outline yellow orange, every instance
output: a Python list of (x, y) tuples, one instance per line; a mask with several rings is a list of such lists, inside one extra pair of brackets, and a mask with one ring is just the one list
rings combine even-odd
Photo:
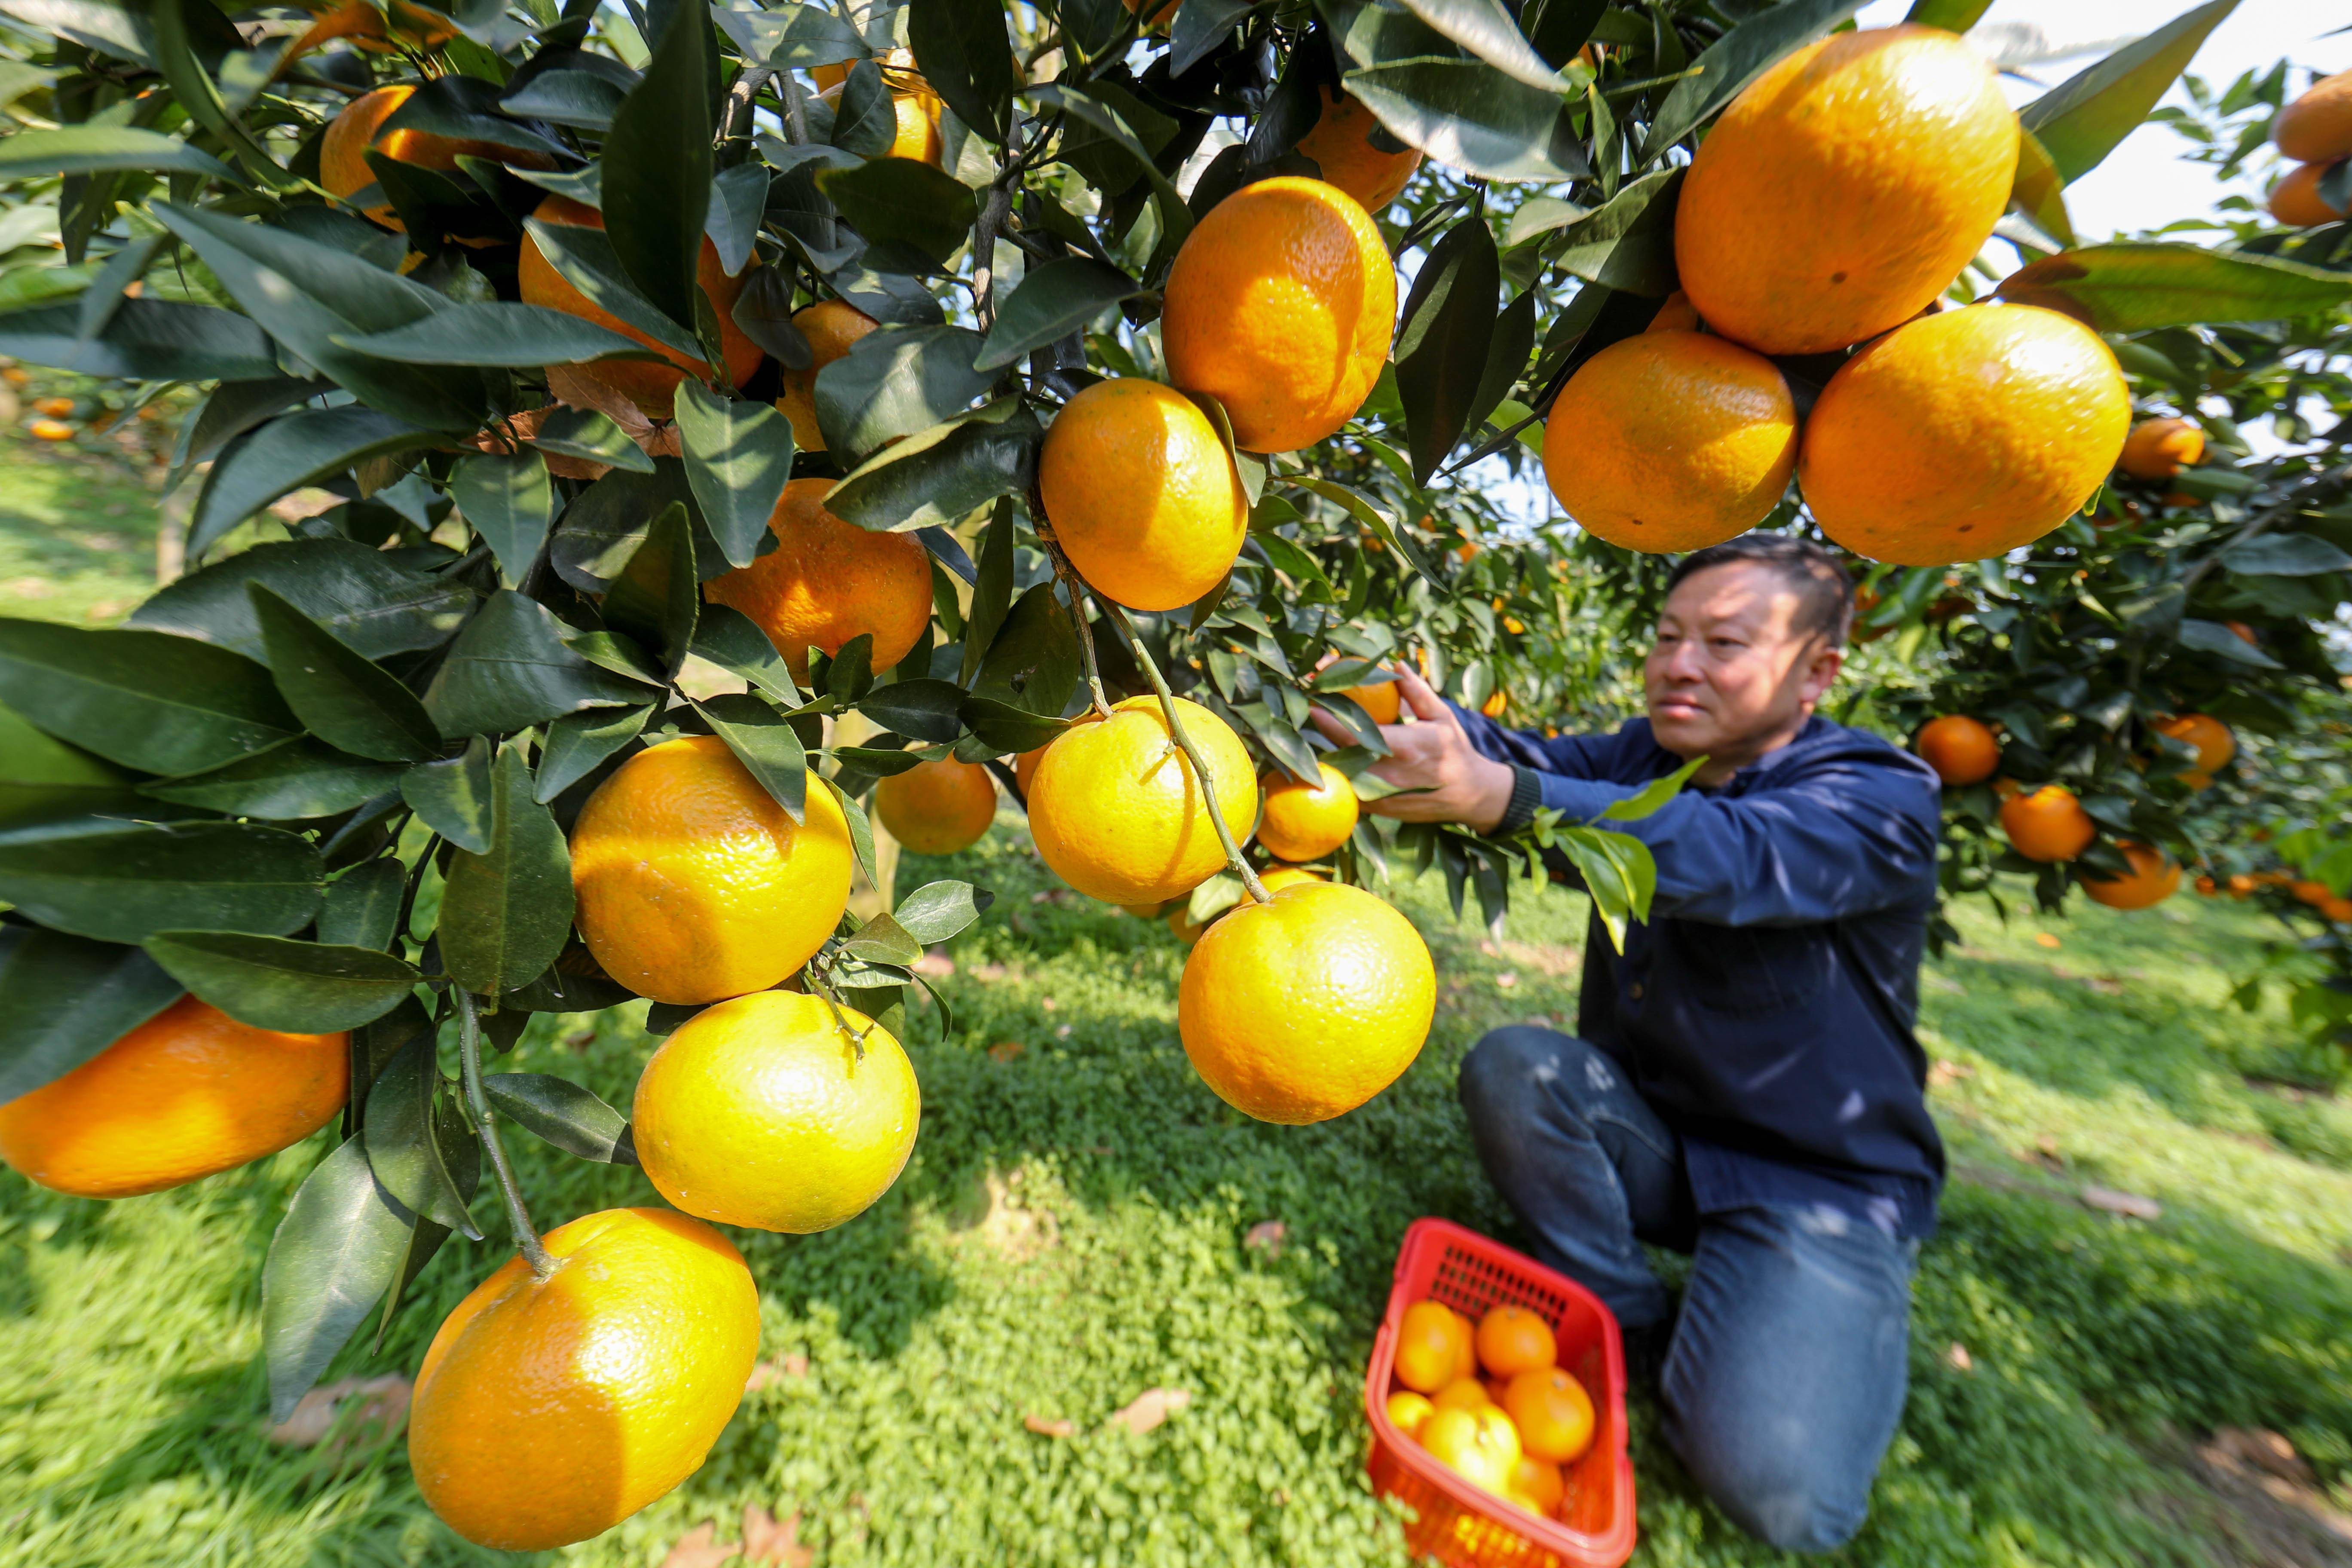
[(1557, 1511), (1565, 1495), (1565, 1482), (1559, 1465), (1523, 1454), (1513, 1468), (1503, 1491), (1507, 1500), (1540, 1516), (1549, 1517)]
[(1592, 1440), (1596, 1413), (1588, 1392), (1578, 1379), (1561, 1368), (1548, 1365), (1526, 1370), (1510, 1379), (1501, 1403), (1518, 1430), (1525, 1453), (1552, 1463), (1570, 1463), (1581, 1457)]
[(2277, 114), (2271, 128), (2273, 143), (2284, 156), (2311, 163), (2325, 163), (2352, 154), (2352, 69), (2322, 78)]
[(806, 676), (811, 646), (832, 657), (858, 635), (871, 635), (871, 668), (877, 673), (893, 668), (910, 652), (929, 625), (933, 595), (929, 554), (913, 533), (872, 531), (835, 517), (823, 504), (835, 481), (810, 477), (787, 483), (768, 525), (779, 542), (776, 549), (704, 584), (705, 600), (732, 606), (758, 624), (797, 678)]
[(1407, 1436), (1413, 1436), (1433, 1411), (1433, 1406), (1428, 1396), (1407, 1388), (1391, 1394), (1384, 1406), (1387, 1418)]
[[(1018, 754), (1014, 761), (1016, 784), (1024, 803), (1028, 799), (1035, 772), (1048, 747), (1041, 746)], [(1097, 722), (1102, 715), (1089, 707), (1070, 720), (1073, 726)]]
[(1318, 780), (1308, 785), (1284, 773), (1268, 773), (1263, 787), (1263, 808), (1256, 837), (1268, 851), (1288, 861), (1309, 861), (1324, 858), (1348, 840), (1359, 819), (1360, 805), (1349, 779), (1328, 763), (1318, 763)]
[(2095, 825), (2073, 792), (2057, 784), (2048, 784), (2029, 793), (2021, 791), (2005, 799), (2000, 810), (2000, 826), (2013, 847), (2026, 858), (2045, 863), (2070, 861), (2081, 854), (2095, 836)]
[(1155, 382), (1129, 376), (1094, 383), (1071, 398), (1055, 418), (1044, 442), (1037, 476), (1047, 521), (1070, 563), (1089, 585), (1128, 607), (1157, 612), (1193, 604), (1228, 574), (1246, 536), (1251, 506), (1238, 473), (1208, 416), (1181, 392)]
[(2213, 774), (2232, 761), (2238, 747), (2233, 734), (2227, 725), (2205, 713), (2181, 714), (2158, 721), (2153, 727), (2163, 735), (2189, 745), (2196, 752), (2195, 768), (2182, 775), (2191, 787), (2201, 790), (2210, 784)]
[(984, 836), (993, 820), (996, 800), (994, 781), (985, 766), (947, 758), (918, 763), (913, 769), (883, 778), (877, 787), (877, 809), (883, 824), (903, 847), (918, 854), (944, 855), (961, 852)]
[(790, 420), (797, 450), (822, 452), (826, 449), (814, 404), (814, 384), (820, 370), (848, 353), (857, 342), (876, 329), (878, 322), (842, 300), (827, 299), (795, 311), (792, 320), (811, 346), (812, 364), (803, 370), (783, 369), (780, 375), (782, 390), (773, 405)]
[(1475, 1376), (1465, 1375), (1448, 1383), (1432, 1396), (1433, 1410), (1458, 1409), (1474, 1411), (1495, 1404), (1484, 1384)]
[(1381, 129), (1379, 121), (1360, 100), (1327, 84), (1319, 89), (1322, 108), (1316, 123), (1297, 143), (1296, 152), (1317, 162), (1323, 180), (1349, 195), (1372, 215), (1379, 215), (1395, 201), (1423, 160), (1421, 152), (1410, 147), (1393, 153), (1374, 144), (1370, 137)]
[(2182, 875), (2180, 867), (2169, 856), (2143, 844), (2126, 841), (2116, 845), (2131, 867), (2129, 873), (2115, 878), (2082, 877), (2084, 893), (2096, 903), (2121, 910), (2145, 909), (2171, 896), (2179, 888)]
[[(891, 95), (896, 126), (893, 142), (880, 156), (908, 159), (939, 166), (942, 157), (942, 144), (938, 125), (942, 102), (925, 87), (893, 89)], [(843, 89), (837, 86), (817, 94), (820, 100), (837, 109)]]
[(2200, 461), (2207, 447), (2203, 431), (2190, 420), (2168, 416), (2143, 420), (2133, 426), (2126, 437), (2118, 466), (2131, 477), (2151, 480), (2168, 480), (2184, 468)]
[(1515, 1304), (1502, 1304), (1489, 1310), (1479, 1321), (1475, 1340), (1479, 1362), (1488, 1373), (1504, 1379), (1553, 1365), (1557, 1352), (1554, 1335), (1549, 1324), (1533, 1311)]
[(1473, 1331), (1467, 1321), (1441, 1301), (1426, 1300), (1410, 1304), (1402, 1317), (1393, 1361), (1396, 1374), (1408, 1389), (1433, 1395), (1463, 1374), (1465, 1360), (1472, 1355)]
[(1501, 1495), (1521, 1454), (1517, 1434), (1507, 1413), (1489, 1404), (1475, 1409), (1439, 1409), (1422, 1426), (1418, 1439), (1435, 1459), (1481, 1489)]
[(1942, 715), (1922, 727), (1916, 742), (1918, 754), (1936, 771), (1944, 784), (1956, 786), (1976, 784), (1990, 777), (1998, 768), (2001, 748), (1994, 732), (1980, 721), (1964, 715)]
[[(1033, 777), (1028, 801), (1030, 828), (1041, 857), (1071, 888), (1108, 903), (1128, 904), (1162, 900), (1188, 891), (1223, 867), (1225, 858), (1191, 761), (1174, 742), (1156, 697), (1139, 697), (1115, 704), (1109, 720), (1067, 730), (1049, 745)], [(1204, 707), (1176, 698), (1178, 719), (1208, 761), (1217, 810), (1235, 839), (1246, 837), (1257, 809), (1257, 784), (1247, 751), (1228, 725)]]

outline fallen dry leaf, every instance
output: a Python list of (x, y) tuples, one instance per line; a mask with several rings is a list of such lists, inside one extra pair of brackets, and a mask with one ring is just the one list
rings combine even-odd
[(1518, 984), (1518, 976), (1516, 972), (1506, 971), (1496, 975), (1494, 982), (1498, 989), (1512, 989)]
[(1032, 1433), (1048, 1437), (1066, 1438), (1074, 1435), (1075, 1424), (1066, 1418), (1051, 1419), (1030, 1414), (1024, 1416), (1024, 1426)]
[(1286, 1226), (1281, 1220), (1266, 1220), (1253, 1226), (1244, 1236), (1244, 1247), (1264, 1250), (1270, 1258), (1278, 1258), (1286, 1238)]
[(1965, 1373), (1973, 1372), (1973, 1359), (1965, 1346), (1956, 1342), (1950, 1344), (1945, 1358), (1948, 1363), (1956, 1370)]
[(324, 1452), (332, 1460), (356, 1447), (374, 1447), (397, 1433), (404, 1423), (414, 1387), (405, 1376), (391, 1373), (370, 1379), (348, 1378), (313, 1389), (302, 1397), (287, 1421), (268, 1428), (268, 1440), (289, 1447), (314, 1447), (332, 1436)]
[(1002, 1063), (1013, 1061), (1025, 1052), (1025, 1045), (1019, 1041), (1008, 1040), (1000, 1042), (989, 1047), (988, 1054), (993, 1060)]
[(2297, 1486), (2311, 1487), (2317, 1485), (2311, 1465), (2298, 1454), (2290, 1441), (2280, 1434), (2264, 1429), (2221, 1427), (2213, 1432), (2211, 1447), (2241, 1462), (2251, 1465)]
[(717, 1542), (715, 1523), (705, 1522), (679, 1539), (662, 1560), (661, 1568), (710, 1568), (738, 1555), (743, 1550), (740, 1542)]
[(2158, 1201), (2145, 1196), (2095, 1185), (2086, 1185), (2080, 1194), (2081, 1201), (2087, 1206), (2102, 1211), (2153, 1222), (2161, 1215), (2162, 1206)]
[(2043, 948), (2054, 950), (2062, 947), (2062, 941), (2055, 933), (2046, 932), (2037, 932), (2034, 941)]
[(809, 1364), (807, 1357), (800, 1352), (793, 1352), (776, 1361), (761, 1361), (756, 1363), (746, 1384), (746, 1392), (755, 1392), (772, 1386), (787, 1378), (799, 1379), (806, 1376)]
[(1107, 1424), (1122, 1426), (1136, 1436), (1143, 1436), (1158, 1428), (1171, 1415), (1186, 1407), (1192, 1402), (1192, 1394), (1187, 1390), (1154, 1387), (1146, 1391), (1129, 1405), (1109, 1415)]
[(1975, 1077), (1975, 1069), (1969, 1065), (1940, 1059), (1932, 1063), (1927, 1077), (1929, 1088), (1941, 1088), (1954, 1082)]
[(796, 1541), (802, 1516), (796, 1511), (780, 1521), (765, 1509), (746, 1504), (742, 1517), (742, 1550), (745, 1562), (785, 1564), (789, 1568), (806, 1568), (814, 1561), (814, 1551)]

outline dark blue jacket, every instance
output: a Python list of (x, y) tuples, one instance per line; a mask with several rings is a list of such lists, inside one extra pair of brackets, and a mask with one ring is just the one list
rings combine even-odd
[[(1685, 1163), (1701, 1214), (1769, 1202), (1824, 1201), (1906, 1237), (1931, 1230), (1945, 1158), (1924, 1100), (1926, 1058), (1914, 1035), (1919, 964), (1936, 899), (1940, 785), (1927, 764), (1875, 736), (1812, 717), (1794, 740), (1716, 788), (1692, 786), (1647, 819), (1605, 824), (1647, 843), (1658, 865), (1657, 889), (1649, 922), (1632, 925), (1621, 957), (1596, 920), (1588, 930), (1579, 1033), (1612, 1056), (1685, 1142)], [(1542, 805), (1582, 823), (1683, 763), (1654, 742), (1647, 720), (1630, 721), (1613, 734), (1542, 739), (1463, 711), (1465, 729), (1482, 753), (1536, 772)]]

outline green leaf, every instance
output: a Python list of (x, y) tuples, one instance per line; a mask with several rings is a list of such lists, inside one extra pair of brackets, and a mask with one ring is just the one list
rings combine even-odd
[(1498, 309), (1499, 259), (1485, 218), (1474, 213), (1453, 226), (1430, 249), (1414, 279), (1395, 346), (1397, 386), (1404, 406), (1415, 483), (1426, 482), (1462, 435), (1485, 377)]
[(439, 444), (442, 436), (356, 404), (330, 409), (307, 409), (281, 416), (233, 444), (209, 471), (199, 496), (185, 547), (190, 557), (200, 557), (234, 527), (289, 491), (341, 476), (364, 459)]
[(1570, 91), (1569, 84), (1535, 52), (1512, 13), (1496, 0), (1402, 0), (1404, 7), (1433, 29), (1513, 81), (1555, 94)]
[(19, 180), (37, 175), (68, 175), (121, 170), (179, 173), (243, 185), (249, 183), (215, 157), (174, 137), (129, 126), (100, 124), (74, 124), (49, 130), (17, 130), (0, 142), (0, 180)]
[(1190, 208), (1170, 178), (1160, 168), (1129, 114), (1108, 100), (1113, 93), (1133, 104), (1133, 96), (1111, 84), (1094, 83), (1084, 89), (1046, 84), (1025, 88), (1024, 96), (1063, 110), (1125, 153), (1151, 188), (1152, 199), (1163, 226), (1157, 252), (1170, 255), (1191, 232), (1194, 219)]
[(236, 109), (229, 104), (198, 51), (223, 66), (231, 59), (220, 45), (243, 41), (234, 35), (225, 40), (220, 34), (221, 14), (212, 5), (203, 5), (192, 14), (189, 0), (150, 0), (148, 10), (153, 31), (156, 61), (178, 107), (194, 122), (231, 151), (253, 175), (269, 186), (281, 188), (296, 184), (237, 114), (250, 96), (243, 93)]
[(369, 1164), (382, 1188), (402, 1206), (436, 1224), (480, 1240), (467, 1210), (479, 1172), (479, 1152), (469, 1130), (454, 1124), (446, 1110), (447, 1090), (437, 1064), (435, 1036), (428, 1033), (412, 1039), (383, 1067), (367, 1092), (362, 1135)]
[(656, 472), (655, 461), (608, 416), (596, 411), (558, 407), (550, 412), (536, 434), (529, 437), (530, 444), (549, 453), (580, 458), (642, 474)]
[(532, 782), (520, 745), (509, 742), (496, 759), (492, 843), (483, 856), (457, 852), (451, 857), (437, 929), (441, 950), (449, 973), (472, 992), (491, 995), (533, 980), (555, 960), (571, 931), (574, 904), (567, 845), (549, 808), (533, 798)]
[(2277, 669), (2283, 668), (2278, 661), (2245, 641), (2222, 624), (2200, 619), (2185, 618), (2179, 623), (2176, 638), (2184, 647), (2257, 668)]
[(148, 631), (89, 629), (0, 617), (0, 700), (50, 734), (124, 766), (173, 776), (213, 768), (291, 737), (299, 728), (261, 665), (220, 647)]
[(2069, 247), (2076, 241), (2063, 197), (2063, 181), (2047, 152), (2030, 131), (2021, 131), (2020, 150), (2010, 205), (2012, 210), (2021, 214), (2052, 238)]
[(899, 680), (874, 688), (858, 701), (857, 710), (891, 732), (922, 742), (942, 744), (954, 742), (962, 731), (956, 713), (965, 693), (955, 683), (947, 680), (919, 678)]
[(705, 521), (730, 566), (749, 566), (756, 557), (792, 472), (794, 445), (790, 421), (770, 403), (724, 397), (691, 380), (679, 386), (675, 413), (688, 479)]
[(1561, 182), (1580, 178), (1589, 171), (1585, 153), (1560, 96), (1519, 83), (1481, 60), (1408, 57), (1347, 71), (1344, 89), (1372, 112), (1390, 133), (1437, 161), (1473, 175), (1496, 181)]
[(434, 314), (387, 331), (338, 336), (341, 346), (372, 356), (408, 363), (488, 366), (529, 369), (549, 364), (574, 364), (617, 357), (654, 360), (661, 357), (638, 342), (568, 312), (530, 304), (500, 301), (452, 302)]
[(684, 505), (673, 501), (653, 521), (646, 538), (607, 591), (602, 608), (604, 622), (614, 631), (659, 654), (664, 672), (674, 676), (691, 647), (700, 600), (692, 539)]
[(1558, 265), (1577, 276), (1614, 288), (1655, 298), (1672, 292), (1677, 283), (1673, 245), (1674, 223), (1682, 169), (1655, 172), (1626, 185), (1601, 209), (1565, 226), (1559, 240), (1547, 248)]
[(2103, 333), (2124, 332), (2185, 324), (2263, 321), (2300, 316), (2335, 308), (2352, 297), (2352, 275), (2246, 252), (2221, 254), (2182, 244), (2122, 241), (2070, 250), (2028, 265), (2003, 280), (1996, 292), (2009, 302), (2039, 305), (2077, 317)]
[(1056, 597), (1051, 579), (1033, 585), (1014, 604), (982, 660), (971, 687), (973, 696), (1011, 705), (1037, 716), (1058, 716), (1075, 693), (1082, 674), (1082, 657), (1067, 608)]
[(689, 326), (697, 321), (697, 267), (712, 187), (713, 92), (716, 62), (709, 13), (698, 5), (673, 5), (642, 77), (617, 110), (602, 146), (602, 205), (614, 253), (638, 290), (674, 321)]
[(492, 759), (490, 742), (476, 734), (459, 755), (422, 763), (400, 775), (400, 795), (425, 825), (460, 850), (472, 854), (484, 854), (490, 848), (494, 824)]
[(276, 353), (268, 336), (256, 323), (235, 311), (182, 301), (140, 298), (121, 300), (101, 331), (91, 336), (80, 331), (81, 301), (74, 300), (0, 314), (0, 353), (33, 363), (108, 379), (206, 381), (261, 381), (278, 377)]
[(406, 868), (395, 859), (384, 858), (353, 867), (327, 886), (316, 927), (317, 940), (322, 943), (389, 951), (394, 939), (407, 879)]
[(887, 912), (876, 915), (843, 943), (845, 953), (863, 963), (910, 966), (923, 957), (923, 944), (905, 931)]
[(580, 492), (564, 510), (549, 549), (549, 563), (564, 581), (585, 593), (604, 594), (643, 542), (654, 518), (673, 501), (685, 505), (695, 530), (697, 572), (708, 580), (732, 569), (703, 523), (681, 460), (665, 457), (655, 461), (653, 472), (609, 472)]
[(1916, 0), (1904, 20), (1963, 34), (1973, 26), (1990, 6), (1991, 0)]
[(882, 156), (894, 145), (897, 133), (897, 116), (892, 94), (875, 61), (862, 60), (853, 63), (840, 92), (832, 100), (834, 117), (829, 143), (856, 157), (835, 166), (852, 169), (860, 166), (859, 161)]
[(0, 843), (0, 898), (14, 903), (21, 914), (54, 929), (105, 942), (139, 942), (160, 930), (226, 930), (284, 935), (310, 921), (320, 904), (322, 869), (318, 849), (292, 833), (252, 824), (220, 822), (159, 824), (99, 820), (70, 833)]
[(483, 1092), (499, 1111), (551, 1144), (580, 1158), (616, 1164), (638, 1164), (627, 1119), (588, 1089), (566, 1079), (544, 1074), (490, 1074), (482, 1080)]
[(534, 786), (534, 798), (543, 804), (553, 802), (558, 795), (637, 737), (655, 710), (649, 706), (618, 710), (598, 710), (564, 716), (549, 724)]
[(2024, 107), (2019, 113), (2020, 124), (2039, 141), (2064, 184), (2071, 184), (2098, 165), (2147, 116), (2179, 76), (2210, 33), (2236, 8), (2237, 0), (2210, 0), (2108, 56)]
[(842, 813), (850, 837), (856, 868), (870, 887), (882, 887), (878, 874), (871, 823), (861, 803), (833, 779), (821, 779), (820, 783), (832, 795)]
[(455, 633), (480, 601), (465, 584), (406, 570), (383, 552), (347, 539), (319, 539), (262, 544), (217, 562), (164, 588), (131, 614), (127, 626), (215, 644), (257, 661), (268, 658), (266, 639), (250, 595), (249, 584), (262, 584), (344, 644), (369, 658), (438, 647)]
[(98, 758), (40, 731), (11, 710), (0, 706), (0, 824), (136, 808), (132, 775)]
[(815, 379), (814, 395), (818, 422), (829, 452), (846, 466), (861, 463), (893, 437), (912, 436), (960, 416), (990, 389), (995, 375), (974, 368), (982, 338), (968, 329), (949, 325), (912, 328), (886, 325), (864, 336), (847, 354), (821, 369)]
[(161, 967), (205, 1003), (254, 1027), (289, 1033), (325, 1034), (349, 1030), (384, 1015), (404, 998), (420, 977), (415, 967), (382, 951), (232, 931), (166, 931), (147, 937), (143, 948)]
[(397, 765), (354, 758), (307, 736), (297, 736), (212, 770), (142, 785), (140, 793), (151, 798), (231, 816), (280, 821), (303, 821), (339, 816), (389, 794), (395, 788), (401, 773)]
[(783, 3), (764, 10), (714, 8), (713, 16), (748, 56), (780, 68), (834, 64), (869, 57), (871, 51), (854, 23), (820, 5)]
[(283, 1421), (399, 1276), (410, 1239), (412, 1217), (379, 1189), (361, 1141), (347, 1140), (311, 1171), (275, 1233), (262, 1273), (262, 1333), (274, 1421)]
[(692, 703), (695, 710), (796, 825), (804, 821), (807, 773), (805, 748), (793, 726), (758, 697), (746, 693), (722, 695)]
[(533, 216), (521, 225), (551, 266), (587, 299), (631, 329), (643, 332), (661, 345), (700, 361), (705, 350), (690, 330), (669, 318), (659, 305), (638, 287), (623, 265), (608, 231), (581, 225), (550, 223)]
[(2230, 572), (2249, 575), (2308, 576), (2352, 570), (2352, 556), (2332, 542), (2313, 534), (2272, 534), (2255, 537), (2230, 544), (2219, 552), (2220, 563)]
[(1649, 783), (1634, 795), (1612, 804), (1601, 813), (1601, 819), (1624, 821), (1640, 820), (1654, 814), (1677, 796), (1689, 779), (1706, 760), (1702, 757), (1689, 761), (1671, 773)]
[(553, 965), (525, 986), (505, 993), (499, 998), (501, 1010), (567, 1013), (593, 1012), (635, 999), (633, 994), (604, 973), (577, 936), (570, 940)]
[(278, 693), (301, 724), (323, 742), (354, 755), (389, 763), (413, 762), (437, 753), (440, 738), (421, 702), (398, 679), (334, 636), (260, 580), (246, 584)]
[(1738, 24), (1703, 51), (1659, 105), (1641, 147), (1636, 168), (1660, 161), (1665, 149), (1713, 118), (1754, 79), (1784, 56), (1832, 30), (1861, 8), (1862, 0), (1790, 0)]
[(425, 695), (425, 707), (445, 736), (509, 733), (583, 709), (641, 705), (656, 699), (656, 691), (597, 668), (566, 644), (561, 625), (544, 606), (520, 595), (502, 590), (467, 625)]
[(1492, 338), (1492, 345), (1469, 411), (1465, 430), (1476, 431), (1495, 412), (1526, 371), (1534, 342), (1537, 295), (1530, 289), (1511, 301), (1500, 313)]
[(899, 901), (892, 912), (898, 925), (918, 942), (928, 945), (947, 942), (971, 924), (995, 900), (992, 893), (961, 881), (940, 880), (919, 888)]
[(1110, 306), (1136, 297), (1142, 291), (1134, 279), (1119, 269), (1086, 257), (1066, 257), (1033, 268), (1000, 306), (999, 312), (973, 366), (976, 371), (994, 371), (1015, 363), (1021, 357), (1086, 327)]
[(928, 163), (887, 155), (875, 158), (850, 168), (819, 169), (814, 177), (819, 189), (861, 235), (873, 244), (902, 243), (932, 260), (943, 262), (966, 238), (977, 216), (977, 195), (954, 176)]
[(978, 668), (1003, 625), (1011, 605), (1014, 567), (1014, 510), (1011, 500), (999, 500), (983, 537), (971, 600), (966, 612), (961, 682), (968, 688), (973, 684)]
[(545, 543), (554, 513), (554, 491), (544, 458), (535, 451), (507, 454), (472, 454), (459, 459), (452, 470), (448, 489), (464, 518), (493, 552), (499, 563), (500, 584), (509, 588), (517, 587)]
[(926, 82), (964, 122), (998, 146), (1005, 142), (1011, 121), (1012, 100), (1024, 82), (1012, 51), (1003, 7), (994, 0), (912, 0), (907, 12), (908, 41)]
[(1182, 77), (1198, 62), (1212, 54), (1231, 37), (1236, 25), (1263, 0), (1195, 0), (1194, 4), (1177, 8), (1171, 22), (1168, 67), (1171, 76)]
[(1354, 489), (1331, 480), (1302, 477), (1291, 482), (1336, 503), (1394, 550), (1439, 594), (1450, 595), (1453, 591), (1433, 574), (1418, 546), (1406, 538), (1387, 512)]
[(825, 497), (825, 509), (843, 520), (877, 531), (904, 531), (950, 526), (999, 496), (1024, 494), (1033, 486), (1044, 432), (1022, 399), (1006, 396), (965, 418), (950, 421), (908, 437), (878, 451), (845, 476)]
[(973, 735), (1000, 752), (1021, 752), (1043, 746), (1071, 727), (1067, 721), (1035, 713), (1017, 705), (988, 698), (968, 697), (960, 707), (960, 718)]
[(732, 606), (713, 603), (703, 604), (697, 624), (693, 653), (740, 679), (788, 708), (798, 707), (803, 700), (786, 663), (760, 626)]
[(76, 1068), (180, 998), (183, 988), (137, 947), (101, 942), (36, 927), (0, 926), (0, 1104), (5, 1104)]

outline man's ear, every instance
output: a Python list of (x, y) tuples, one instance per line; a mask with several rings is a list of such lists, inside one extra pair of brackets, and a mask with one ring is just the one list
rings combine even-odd
[(1800, 695), (1802, 705), (1810, 712), (1832, 683), (1842, 668), (1846, 650), (1829, 644), (1826, 639), (1816, 637), (1807, 658), (1801, 679)]

